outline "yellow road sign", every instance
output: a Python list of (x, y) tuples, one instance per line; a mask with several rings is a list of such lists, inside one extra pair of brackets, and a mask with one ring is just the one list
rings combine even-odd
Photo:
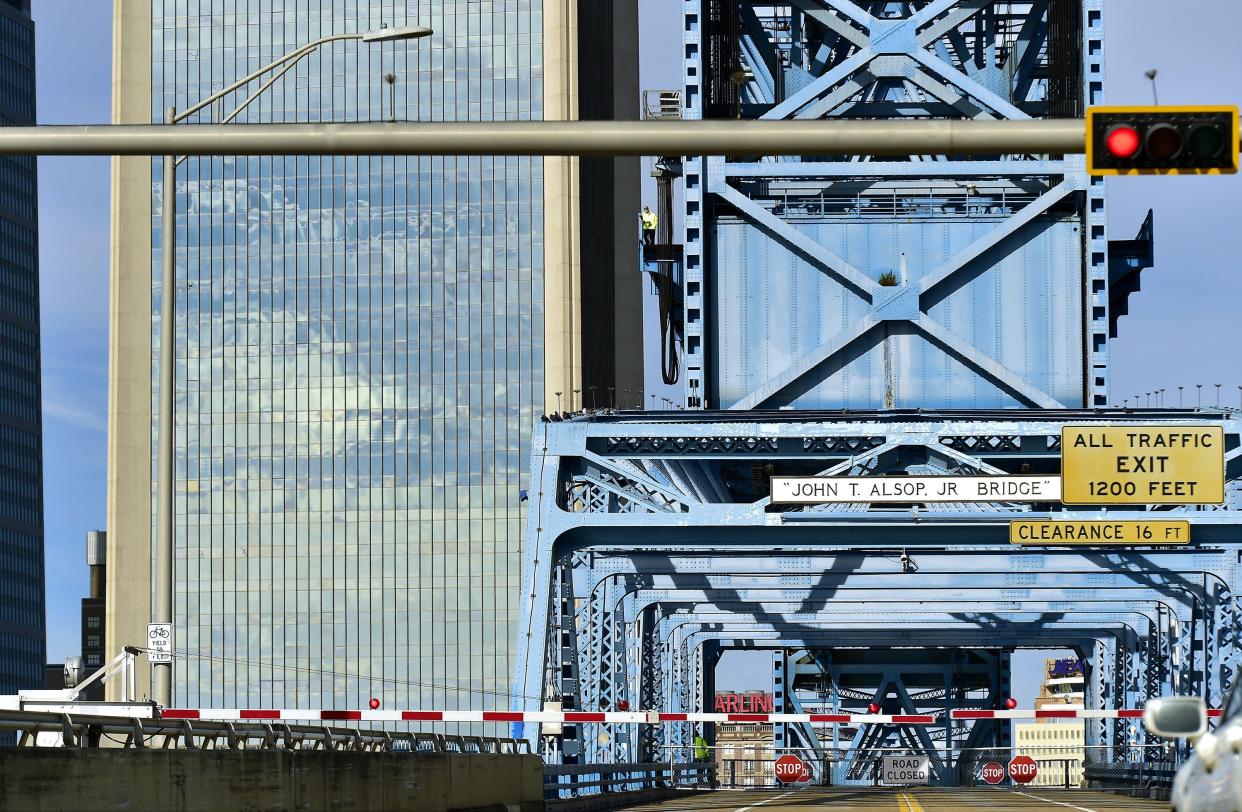
[(1224, 480), (1224, 432), (1221, 426), (1164, 426), (1139, 425), (1093, 426), (1064, 426), (1062, 430), (1062, 503), (1074, 505), (1107, 504), (1221, 504), (1225, 501)]
[(1161, 545), (1187, 544), (1190, 540), (1190, 525), (1188, 521), (1088, 521), (1028, 520), (1010, 522), (1010, 543), (1018, 545), (1054, 546), (1061, 545)]

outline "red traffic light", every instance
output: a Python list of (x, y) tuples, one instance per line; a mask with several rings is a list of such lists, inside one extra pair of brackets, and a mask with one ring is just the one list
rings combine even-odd
[(1005, 702), (1005, 707), (1010, 710), (1016, 709), (1018, 703), (1016, 699), (1012, 697), (1008, 697)]
[(1140, 147), (1140, 137), (1138, 132), (1134, 127), (1127, 125), (1120, 125), (1110, 130), (1106, 137), (1106, 145), (1109, 152), (1112, 156), (1123, 159), (1133, 157), (1138, 151)]
[(617, 706), (618, 710), (624, 712), (629, 710), (629, 703), (627, 699), (622, 699), (617, 702)]
[(1086, 152), (1088, 173), (1092, 175), (1191, 174), (1221, 174), (1237, 172), (1242, 158), (1239, 153), (1239, 142), (1242, 138), (1237, 107), (1225, 106), (1177, 107), (1094, 107), (1087, 110)]
[(381, 703), (379, 699), (374, 697), (370, 699), (369, 705), (372, 710), (379, 710)]
[(874, 714), (878, 714), (881, 708), (879, 704), (872, 702), (874, 703), (869, 704), (868, 709), (869, 713)]

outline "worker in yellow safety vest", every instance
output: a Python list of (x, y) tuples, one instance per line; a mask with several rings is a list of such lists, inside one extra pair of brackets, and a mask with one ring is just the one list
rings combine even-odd
[(652, 211), (645, 205), (640, 215), (642, 224), (643, 238), (644, 244), (649, 245), (654, 245), (656, 232), (658, 225), (658, 217), (656, 213)]

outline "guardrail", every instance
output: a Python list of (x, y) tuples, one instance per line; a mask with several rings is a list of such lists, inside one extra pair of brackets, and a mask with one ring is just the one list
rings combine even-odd
[(1122, 793), (1136, 797), (1146, 797), (1163, 800), (1168, 800), (1178, 765), (1171, 761), (1087, 763), (1083, 776), (1088, 788)]
[(547, 765), (544, 772), (544, 795), (546, 800), (596, 794), (698, 786), (715, 786), (716, 763), (712, 762), (635, 763)]
[(166, 749), (240, 749), (343, 750), (366, 752), (415, 753), (531, 753), (529, 741), (509, 738), (450, 735), (322, 725), (299, 725), (278, 721), (258, 722), (221, 722), (181, 719), (159, 719), (0, 710), (0, 730), (18, 732), (18, 746), (73, 747), (86, 748), (102, 746), (132, 748), (156, 747)]

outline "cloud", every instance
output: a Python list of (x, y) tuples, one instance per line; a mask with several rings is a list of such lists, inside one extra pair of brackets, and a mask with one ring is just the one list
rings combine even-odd
[(85, 407), (77, 403), (66, 403), (44, 391), (43, 396), (42, 411), (45, 421), (53, 420), (93, 432), (106, 432), (106, 422), (105, 415), (97, 411)]

